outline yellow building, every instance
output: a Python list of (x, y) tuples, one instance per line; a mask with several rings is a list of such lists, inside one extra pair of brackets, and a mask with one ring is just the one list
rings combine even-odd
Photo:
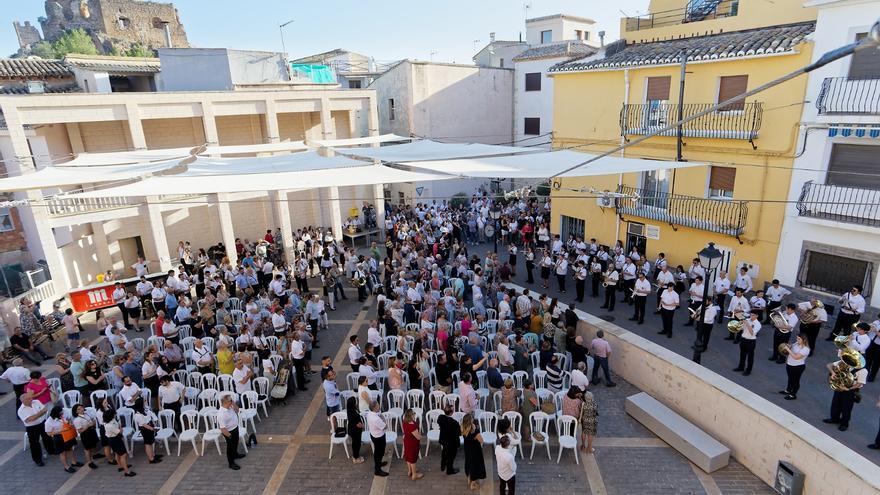
[[(746, 263), (756, 286), (772, 278), (786, 206), (778, 201), (786, 201), (807, 79), (802, 76), (684, 125), (682, 132), (682, 159), (710, 166), (596, 177), (575, 177), (554, 181), (552, 231), (567, 236), (581, 234), (609, 245), (620, 239), (628, 250), (636, 244), (651, 261), (662, 251), (672, 265), (688, 266), (695, 253), (711, 241), (726, 253), (723, 267), (731, 271)], [(621, 39), (597, 56), (560, 64), (549, 69), (555, 85), (553, 146), (593, 153), (603, 152), (674, 122), (680, 110), (685, 117), (810, 63), (815, 10), (803, 8), (800, 0), (759, 1), (705, 0), (652, 0), (648, 16), (621, 20)], [(676, 161), (678, 136), (674, 130), (627, 148), (623, 156)], [(584, 188), (621, 193), (621, 197), (606, 199), (572, 191)], [(683, 99), (680, 94), (682, 52), (687, 59)]]

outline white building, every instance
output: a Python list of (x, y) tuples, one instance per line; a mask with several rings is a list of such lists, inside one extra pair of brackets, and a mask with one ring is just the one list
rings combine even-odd
[[(509, 144), (513, 139), (513, 70), (465, 65), (404, 60), (377, 78), (368, 88), (376, 90), (380, 133), (422, 137), (444, 142), (473, 142), (489, 144)], [(406, 185), (395, 185), (390, 192), (393, 201), (417, 201), (421, 198), (447, 197), (460, 192), (470, 194), (485, 185), (485, 181), (472, 180), (468, 181), (439, 181)]]
[(397, 62), (383, 61), (377, 61), (371, 57), (339, 48), (326, 52), (304, 57), (291, 61), (292, 64), (319, 64), (328, 66), (333, 70), (342, 88), (358, 89), (365, 88), (377, 77), (393, 66)]
[(597, 47), (602, 44), (601, 38), (605, 33), (596, 29), (594, 20), (582, 17), (564, 14), (558, 14), (533, 18), (526, 20), (526, 42), (531, 46), (543, 45), (560, 41), (568, 41), (572, 40), (581, 41), (591, 46)]
[[(855, 284), (864, 285), (865, 298), (871, 298), (878, 305), (873, 295), (880, 291), (880, 252), (876, 249), (880, 242), (880, 88), (880, 51), (867, 49), (810, 73), (806, 97), (812, 104), (804, 106), (801, 133), (790, 188), (789, 198), (777, 262), (777, 277), (783, 284), (815, 293), (836, 305), (836, 298)], [(825, 52), (852, 42), (866, 35), (880, 10), (880, 0), (811, 0), (805, 4), (819, 9), (814, 41), (813, 60), (818, 59)]]
[(527, 43), (521, 40), (517, 41), (512, 41), (496, 40), (494, 31), (490, 35), (490, 42), (474, 55), (472, 59), (477, 66), (486, 67), (511, 68), (513, 58), (529, 47)]

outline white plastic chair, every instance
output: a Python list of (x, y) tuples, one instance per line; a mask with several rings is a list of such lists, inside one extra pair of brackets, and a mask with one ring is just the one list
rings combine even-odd
[(178, 443), (177, 456), (180, 457), (181, 447), (182, 442), (191, 442), (195, 453), (198, 455), (199, 451), (197, 447), (196, 440), (199, 434), (199, 413), (195, 410), (189, 410), (185, 411), (182, 411), (180, 416), (181, 432), (177, 437)]
[[(530, 438), (532, 445), (530, 456), (530, 461), (533, 457), (536, 445), (542, 445), (546, 446), (548, 460), (552, 459), (550, 454), (549, 437), (549, 425), (551, 421), (550, 417), (545, 413), (538, 411), (530, 414), (529, 418), (530, 426)], [(535, 435), (537, 433), (541, 433), (543, 439), (539, 440)]]
[(234, 392), (235, 388), (234, 381), (232, 376), (227, 374), (221, 374), (217, 376), (217, 388), (221, 391), (225, 391)]
[(54, 391), (56, 395), (60, 397), (62, 393), (62, 389), (61, 382), (60, 378), (47, 378), (47, 384), (50, 388), (50, 389)]
[(425, 416), (426, 420), (427, 435), (426, 436), (426, 448), (425, 455), (427, 458), (431, 442), (439, 442), (439, 436), (440, 432), (438, 420), (439, 416), (443, 414), (443, 411), (436, 409), (428, 410)]
[(460, 398), (458, 394), (451, 393), (444, 395), (442, 406), (444, 407), (448, 404), (453, 405), (455, 411), (461, 411)]
[(82, 394), (77, 390), (70, 390), (65, 392), (61, 395), (62, 403), (63, 407), (72, 409), (74, 405), (81, 403), (82, 399)]
[(397, 446), (397, 440), (398, 436), (397, 431), (398, 418), (394, 415), (386, 412), (382, 414), (383, 419), (386, 423), (386, 430), (385, 435), (387, 444), (393, 445), (395, 454), (397, 455), (398, 459), (402, 457)]
[(440, 390), (434, 390), (429, 393), (428, 400), (428, 404), (429, 410), (443, 410), (443, 401), (446, 394)]
[(198, 404), (200, 409), (208, 407), (216, 407), (218, 404), (218, 397), (217, 399), (218, 391), (212, 388), (208, 388), (200, 392), (198, 396)]
[(257, 411), (259, 397), (257, 393), (251, 390), (241, 393), (241, 407), (239, 411), (239, 415), (243, 423), (244, 422), (250, 422), (253, 431), (256, 432), (256, 426), (254, 422), (255, 417), (259, 419), (258, 410)]
[(167, 455), (170, 455), (169, 439), (173, 437), (177, 437), (177, 434), (174, 429), (175, 415), (177, 414), (172, 410), (165, 409), (159, 412), (159, 428), (155, 435), (156, 441), (162, 441), (165, 447)]
[(264, 414), (268, 419), (268, 414), (267, 405), (269, 401), (270, 383), (269, 379), (265, 377), (256, 377), (253, 381), (253, 388), (257, 395), (257, 403), (262, 409)]
[(347, 442), (348, 434), (341, 437), (335, 436), (334, 423), (336, 428), (347, 428), (347, 413), (343, 411), (340, 412), (336, 412), (331, 415), (330, 428), (331, 428), (330, 437), (330, 447), (328, 459), (332, 459), (332, 454), (334, 445), (342, 444), (347, 458), (350, 458)]
[(186, 384), (188, 387), (192, 387), (197, 388), (201, 390), (202, 388), (202, 379), (201, 381), (202, 374), (197, 371), (190, 371), (188, 375)]
[(133, 458), (133, 453), (129, 445), (129, 440), (135, 433), (133, 417), (134, 412), (131, 408), (125, 407), (119, 407), (116, 412), (121, 429), (121, 434), (123, 438), (123, 443), (129, 452), (129, 456)]
[(164, 348), (164, 343), (165, 339), (164, 337), (156, 336), (155, 335), (148, 338), (146, 343), (148, 347), (151, 346), (156, 346), (156, 348), (160, 350)]
[(493, 445), (496, 443), (497, 437), (497, 429), (498, 415), (492, 412), (486, 412), (484, 411), (478, 415), (478, 422), (480, 426), (480, 433), (483, 439), (484, 444)]
[(218, 382), (217, 375), (213, 373), (206, 373), (201, 376), (201, 384), (200, 388), (204, 389), (218, 389)]
[(204, 455), (205, 449), (205, 443), (209, 441), (213, 441), (219, 454), (223, 455), (219, 443), (219, 439), (222, 434), (219, 428), (217, 420), (217, 409), (213, 407), (207, 407), (199, 411), (199, 415), (202, 419), (202, 421), (205, 426), (205, 431), (202, 436), (202, 440), (201, 455)]
[(95, 390), (90, 395), (90, 402), (93, 408), (98, 408), (100, 403), (104, 398), (108, 396), (108, 392), (105, 390)]
[(559, 452), (557, 459), (558, 464), (562, 454), (564, 449), (572, 449), (574, 453), (577, 465), (579, 462), (577, 448), (578, 441), (576, 435), (578, 424), (577, 418), (567, 415), (563, 415), (558, 419), (557, 426), (559, 430), (559, 436), (558, 440), (560, 445)]
[(509, 432), (516, 435), (508, 435), (511, 441), (511, 446), (515, 446), (519, 451), (521, 458), (524, 458), (522, 446), (522, 416), (519, 412), (513, 411), (507, 411), (500, 416), (503, 418), (507, 418), (510, 422), (511, 426)]
[(522, 370), (513, 372), (513, 379), (515, 384), (515, 388), (522, 390), (524, 389), (526, 379), (528, 378), (528, 373)]
[(357, 391), (358, 387), (358, 381), (361, 375), (355, 372), (351, 372), (346, 375), (346, 382), (349, 390)]
[(387, 393), (388, 405), (388, 409), (386, 413), (387, 415), (394, 416), (398, 423), (402, 418), (404, 411), (406, 395), (402, 390), (391, 390)]

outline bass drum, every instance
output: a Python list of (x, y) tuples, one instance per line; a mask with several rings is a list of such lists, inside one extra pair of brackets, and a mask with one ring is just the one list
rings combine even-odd
[(493, 237), (495, 233), (495, 228), (491, 225), (486, 225), (484, 228), (484, 235), (488, 238)]

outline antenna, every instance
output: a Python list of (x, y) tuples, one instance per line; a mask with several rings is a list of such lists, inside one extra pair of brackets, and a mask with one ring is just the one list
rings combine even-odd
[(479, 39), (475, 39), (474, 41), (473, 39), (473, 52), (476, 53), (476, 49), (480, 41)]
[(434, 60), (434, 54), (435, 56), (438, 52), (435, 50), (431, 50), (430, 53), (430, 61), (433, 62)]

